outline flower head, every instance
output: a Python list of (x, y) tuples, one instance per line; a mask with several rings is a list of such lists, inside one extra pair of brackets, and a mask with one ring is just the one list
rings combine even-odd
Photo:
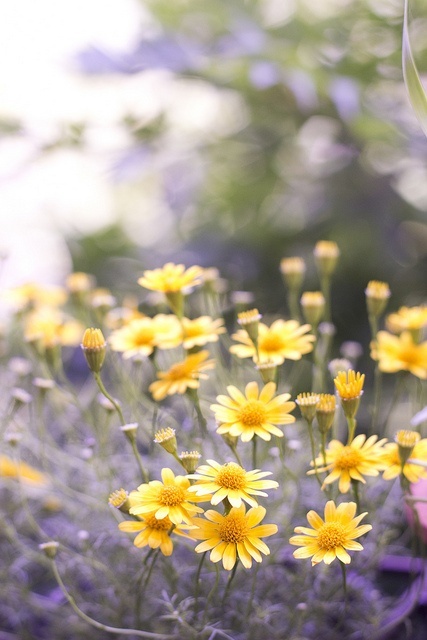
[[(339, 440), (331, 440), (326, 451), (326, 465), (323, 466), (323, 456), (319, 456), (316, 460), (317, 470), (330, 472), (324, 481), (323, 486), (328, 485), (337, 480), (339, 481), (339, 491), (342, 493), (347, 493), (350, 487), (352, 479), (364, 483), (366, 482), (363, 476), (377, 476), (380, 470), (385, 468), (383, 459), (385, 439), (378, 440), (378, 436), (374, 435), (367, 438), (363, 433), (354, 438), (350, 444), (344, 445)], [(313, 470), (308, 473), (314, 473)]]
[(209, 343), (218, 341), (218, 336), (226, 331), (222, 318), (213, 319), (209, 316), (202, 316), (192, 320), (186, 318), (182, 318), (183, 342), (183, 347), (186, 349), (203, 346)]
[(296, 404), (298, 404), (302, 417), (310, 423), (312, 422), (316, 414), (316, 408), (318, 403), (320, 399), (320, 394), (318, 393), (304, 392), (299, 394), (296, 399)]
[(427, 469), (419, 465), (410, 463), (411, 459), (427, 461), (427, 438), (423, 438), (415, 442), (408, 462), (403, 462), (400, 454), (398, 442), (391, 442), (386, 444), (383, 451), (382, 460), (384, 470), (383, 477), (387, 481), (395, 478), (402, 474), (411, 483), (416, 483), (422, 479), (427, 478)]
[(316, 327), (324, 315), (326, 302), (323, 293), (319, 291), (305, 291), (302, 295), (300, 301), (304, 317), (307, 322)]
[(130, 508), (128, 513), (138, 516), (145, 516), (152, 513), (159, 520), (168, 517), (172, 523), (177, 525), (183, 522), (191, 524), (191, 517), (197, 513), (201, 513), (204, 511), (192, 503), (201, 501), (194, 494), (189, 493), (190, 482), (188, 478), (184, 476), (176, 476), (170, 468), (163, 468), (161, 474), (163, 482), (155, 480), (141, 485), (129, 494)]
[(177, 443), (176, 438), (175, 431), (172, 427), (168, 427), (155, 432), (154, 443), (158, 444), (164, 448), (168, 453), (175, 454), (177, 450)]
[(363, 550), (362, 545), (354, 540), (372, 529), (371, 525), (367, 524), (358, 526), (362, 519), (366, 516), (367, 512), (363, 513), (356, 517), (356, 502), (344, 502), (337, 506), (331, 499), (326, 504), (324, 511), (324, 520), (313, 510), (308, 512), (307, 519), (312, 528), (298, 526), (293, 530), (297, 534), (290, 539), (290, 544), (301, 547), (293, 552), (295, 558), (310, 558), (313, 566), (322, 561), (328, 565), (337, 558), (346, 565), (352, 561), (348, 551)]
[(80, 341), (83, 328), (80, 322), (66, 316), (58, 309), (50, 307), (42, 307), (36, 309), (28, 314), (25, 322), (24, 333), (26, 342), (35, 342), (44, 348), (48, 349), (60, 346), (76, 346)]
[(54, 286), (41, 286), (33, 282), (29, 282), (5, 291), (2, 295), (15, 309), (19, 311), (32, 309), (38, 307), (57, 307), (63, 305), (67, 299), (67, 293), (62, 287)]
[(233, 507), (240, 507), (243, 500), (255, 508), (258, 504), (252, 495), (267, 496), (263, 489), (278, 488), (278, 483), (271, 480), (262, 480), (267, 476), (271, 475), (271, 472), (263, 472), (257, 469), (248, 472), (238, 464), (231, 462), (221, 465), (213, 460), (207, 460), (208, 465), (202, 465), (189, 477), (198, 481), (188, 491), (196, 493), (199, 497), (212, 496), (210, 500), (211, 504), (216, 505), (226, 498)]
[(197, 389), (200, 385), (200, 380), (208, 376), (202, 372), (208, 369), (212, 369), (215, 365), (214, 359), (208, 360), (209, 352), (204, 350), (197, 353), (190, 355), (184, 360), (173, 365), (168, 371), (158, 372), (157, 376), (159, 379), (150, 385), (149, 389), (156, 401), (164, 399), (167, 395), (180, 394), (184, 394), (189, 389)]
[(384, 331), (380, 331), (377, 335), (377, 340), (371, 344), (371, 357), (378, 362), (378, 366), (381, 371), (387, 373), (394, 373), (398, 371), (408, 371), (414, 375), (422, 379), (427, 379), (427, 341), (417, 345), (409, 331), (403, 331), (400, 336), (396, 336)]
[(334, 395), (330, 394), (320, 394), (319, 400), (316, 407), (316, 416), (318, 424), (319, 429), (321, 433), (326, 434), (332, 426), (334, 420), (336, 409), (336, 399)]
[(98, 328), (87, 328), (83, 336), (81, 347), (83, 351), (89, 367), (94, 372), (99, 373), (102, 367), (106, 353), (106, 342), (101, 330)]
[(338, 373), (334, 381), (337, 392), (341, 399), (345, 401), (358, 399), (362, 395), (365, 375), (351, 369), (346, 372), (342, 371)]
[(272, 382), (267, 383), (260, 391), (257, 382), (249, 382), (246, 386), (244, 394), (237, 387), (229, 385), (227, 389), (229, 396), (221, 395), (217, 397), (218, 404), (210, 405), (219, 424), (217, 434), (228, 434), (234, 437), (240, 437), (245, 442), (249, 441), (256, 435), (268, 442), (273, 434), (282, 438), (283, 432), (275, 426), (295, 422), (295, 417), (289, 414), (295, 407), (295, 402), (289, 402), (290, 394), (281, 394), (275, 397), (276, 385)]
[[(271, 361), (281, 365), (286, 359), (295, 360), (299, 360), (303, 355), (312, 351), (313, 347), (312, 343), (315, 341), (315, 336), (308, 333), (311, 327), (307, 324), (301, 325), (295, 320), (284, 321), (280, 319), (273, 322), (270, 327), (260, 322), (258, 326), (258, 338), (257, 342), (259, 362)], [(255, 346), (245, 330), (241, 329), (231, 337), (241, 344), (230, 346), (230, 352), (241, 358), (252, 357), (255, 361), (257, 354)]]
[(427, 305), (423, 305), (421, 306), (407, 307), (405, 306), (401, 307), (397, 312), (389, 314), (386, 319), (386, 325), (389, 331), (396, 333), (400, 333), (403, 331), (412, 331), (416, 332), (422, 330), (427, 324)]
[(316, 243), (313, 253), (319, 273), (323, 275), (328, 276), (335, 270), (338, 259), (340, 255), (340, 251), (337, 242), (321, 240)]
[(285, 258), (282, 258), (280, 264), (280, 269), (285, 283), (289, 289), (297, 291), (301, 288), (306, 270), (306, 265), (304, 260), (300, 257), (289, 257)]
[(198, 540), (204, 540), (194, 549), (198, 554), (210, 550), (210, 560), (215, 563), (221, 560), (225, 570), (232, 570), (238, 558), (245, 568), (251, 568), (253, 559), (257, 562), (262, 562), (262, 554), (269, 555), (270, 551), (261, 538), (270, 536), (276, 533), (278, 529), (275, 524), (259, 525), (267, 511), (261, 506), (253, 507), (246, 512), (244, 503), (239, 508), (233, 507), (227, 515), (222, 515), (213, 510), (209, 510), (204, 513), (205, 519), (195, 518), (192, 522), (197, 528), (189, 532), (190, 536)]
[(167, 263), (161, 268), (145, 271), (142, 277), (138, 279), (138, 284), (148, 289), (165, 293), (171, 293), (180, 291), (203, 283), (203, 269), (198, 266), (193, 266), (187, 269), (181, 264)]
[(148, 546), (152, 549), (160, 548), (161, 553), (166, 556), (170, 556), (173, 551), (173, 543), (170, 536), (172, 532), (176, 534), (185, 535), (180, 529), (179, 525), (175, 526), (168, 516), (159, 519), (153, 514), (147, 514), (138, 521), (122, 521), (118, 526), (121, 531), (131, 533), (139, 533), (134, 540), (134, 545), (139, 548)]
[(125, 359), (131, 358), (135, 356), (150, 356), (156, 347), (163, 349), (172, 348), (180, 344), (182, 331), (180, 323), (176, 316), (172, 315), (159, 314), (153, 318), (147, 317), (137, 318), (133, 319), (122, 327), (112, 332), (109, 339), (111, 347), (114, 351), (122, 352)]
[(375, 317), (379, 317), (383, 312), (391, 293), (388, 283), (379, 281), (370, 281), (365, 290), (367, 308), (369, 314)]
[(26, 483), (36, 486), (46, 486), (49, 482), (48, 477), (38, 470), (23, 461), (19, 462), (15, 462), (5, 455), (0, 455), (0, 477), (17, 478)]

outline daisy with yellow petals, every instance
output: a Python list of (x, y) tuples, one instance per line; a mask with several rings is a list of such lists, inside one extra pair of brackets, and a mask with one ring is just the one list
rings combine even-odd
[(155, 514), (148, 514), (139, 521), (126, 521), (120, 522), (118, 526), (121, 531), (129, 533), (138, 533), (134, 540), (134, 545), (139, 548), (148, 546), (152, 549), (160, 548), (161, 553), (166, 556), (170, 556), (173, 551), (173, 543), (170, 537), (171, 532), (180, 535), (185, 535), (171, 521), (167, 516), (161, 519), (156, 518)]
[(202, 553), (211, 550), (210, 560), (215, 563), (221, 561), (225, 570), (232, 570), (239, 558), (245, 568), (251, 568), (253, 559), (257, 562), (262, 562), (262, 554), (269, 555), (269, 548), (260, 538), (274, 535), (278, 529), (275, 524), (259, 525), (266, 513), (266, 509), (260, 506), (249, 509), (247, 514), (243, 503), (239, 508), (233, 507), (227, 515), (222, 515), (213, 510), (206, 511), (204, 515), (206, 519), (198, 518), (193, 519), (191, 523), (197, 527), (189, 532), (190, 537), (204, 541), (194, 548), (197, 553)]
[(278, 318), (270, 327), (259, 321), (257, 343), (258, 355), (254, 344), (248, 335), (246, 331), (242, 329), (231, 336), (240, 344), (230, 346), (230, 352), (241, 358), (251, 357), (256, 361), (262, 362), (271, 361), (281, 365), (286, 359), (295, 360), (300, 360), (303, 355), (312, 352), (315, 336), (308, 333), (312, 327), (307, 324), (301, 325), (295, 320), (285, 321)]
[(183, 347), (186, 349), (191, 349), (197, 347), (204, 346), (205, 344), (218, 341), (218, 336), (226, 332), (223, 321), (221, 318), (215, 320), (208, 316), (202, 316), (192, 320), (186, 318), (182, 318), (183, 342)]
[(190, 355), (183, 361), (176, 363), (167, 371), (161, 371), (157, 373), (158, 380), (149, 385), (149, 389), (153, 396), (154, 400), (159, 401), (170, 395), (179, 394), (183, 394), (189, 389), (198, 389), (200, 385), (200, 379), (206, 379), (207, 375), (202, 372), (206, 370), (214, 368), (215, 364), (214, 360), (208, 360), (209, 352), (204, 350), (197, 353)]
[[(399, 452), (399, 443), (397, 442), (391, 442), (385, 445), (382, 458), (385, 470), (382, 477), (386, 480), (391, 480), (396, 478), (402, 473), (409, 482), (413, 484), (419, 482), (419, 480), (427, 478), (427, 469), (420, 465), (414, 464), (408, 461), (402, 466), (402, 458)], [(415, 442), (409, 459), (419, 460), (427, 462), (427, 438), (423, 438)]]
[(278, 488), (278, 482), (271, 480), (262, 480), (272, 472), (263, 472), (257, 469), (248, 472), (238, 464), (231, 462), (221, 465), (213, 460), (207, 460), (208, 465), (202, 465), (197, 468), (195, 473), (187, 476), (191, 479), (196, 479), (197, 483), (191, 486), (189, 491), (196, 493), (200, 497), (211, 496), (210, 501), (215, 506), (226, 498), (233, 507), (239, 508), (244, 501), (253, 507), (258, 506), (257, 500), (250, 496), (268, 496), (262, 489)]
[(380, 371), (387, 373), (394, 373), (400, 371), (408, 371), (414, 375), (422, 379), (427, 379), (427, 341), (419, 344), (414, 341), (410, 331), (403, 331), (400, 336), (396, 336), (384, 331), (378, 332), (376, 342), (371, 343), (371, 357), (375, 360), (377, 360)]
[(141, 485), (129, 494), (129, 500), (130, 504), (129, 513), (133, 515), (146, 517), (149, 514), (154, 514), (156, 519), (161, 520), (168, 517), (173, 524), (178, 525), (184, 522), (191, 525), (191, 517), (198, 513), (202, 513), (204, 511), (192, 503), (201, 501), (194, 494), (189, 493), (190, 482), (188, 478), (184, 476), (175, 476), (172, 470), (168, 468), (163, 468), (161, 473), (162, 481), (155, 480)]
[(275, 396), (276, 386), (274, 382), (267, 383), (260, 391), (257, 382), (249, 382), (246, 386), (244, 394), (234, 386), (227, 386), (229, 396), (221, 395), (217, 397), (218, 404), (210, 405), (219, 424), (217, 431), (220, 435), (227, 434), (234, 437), (241, 437), (243, 442), (248, 442), (256, 435), (266, 441), (271, 440), (271, 435), (282, 437), (284, 433), (275, 425), (282, 425), (291, 423), (295, 421), (295, 417), (289, 414), (295, 407), (295, 402), (289, 402), (290, 395), (286, 393)]
[(324, 520), (313, 510), (308, 512), (307, 519), (312, 528), (298, 526), (293, 530), (297, 535), (290, 538), (290, 544), (301, 547), (293, 552), (295, 558), (310, 558), (313, 566), (322, 561), (328, 565), (337, 558), (344, 564), (350, 564), (351, 558), (347, 551), (356, 551), (363, 550), (362, 545), (354, 540), (372, 529), (371, 525), (367, 524), (358, 526), (362, 519), (366, 516), (367, 512), (363, 513), (356, 517), (356, 502), (341, 503), (338, 507), (332, 500), (327, 502), (324, 511)]
[[(363, 476), (375, 476), (379, 475), (379, 471), (385, 469), (383, 456), (384, 452), (383, 446), (386, 442), (385, 438), (378, 441), (378, 437), (374, 435), (367, 438), (363, 433), (354, 438), (350, 444), (344, 445), (339, 440), (331, 440), (325, 452), (326, 465), (322, 466), (324, 464), (323, 455), (319, 456), (315, 461), (318, 472), (326, 471), (330, 471), (329, 475), (325, 478), (322, 488), (338, 480), (339, 482), (339, 491), (346, 494), (350, 488), (352, 479), (366, 484), (366, 482)], [(314, 470), (307, 473), (314, 473)]]
[(389, 314), (386, 319), (386, 325), (388, 330), (394, 333), (400, 333), (407, 330), (416, 335), (420, 333), (423, 328), (427, 326), (427, 305), (409, 307), (403, 306), (396, 312)]
[(198, 266), (193, 266), (187, 269), (181, 264), (167, 263), (161, 268), (145, 271), (142, 277), (138, 279), (138, 284), (150, 290), (166, 293), (182, 291), (184, 289), (202, 284), (203, 280), (203, 269)]
[(116, 330), (110, 335), (109, 340), (111, 347), (114, 351), (122, 352), (125, 359), (140, 356), (146, 357), (151, 355), (156, 347), (163, 349), (172, 348), (178, 346), (181, 342), (181, 326), (179, 321), (176, 316), (172, 315), (158, 314), (153, 318), (147, 317), (137, 318), (132, 320), (124, 326)]

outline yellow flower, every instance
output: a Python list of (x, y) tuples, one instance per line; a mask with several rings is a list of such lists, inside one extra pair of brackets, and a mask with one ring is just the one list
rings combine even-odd
[(83, 327), (81, 323), (73, 319), (67, 317), (57, 309), (48, 307), (43, 307), (33, 311), (27, 316), (24, 328), (24, 337), (27, 342), (37, 342), (45, 348), (52, 348), (58, 346), (74, 346), (80, 343)]
[(159, 314), (152, 318), (146, 317), (133, 319), (122, 327), (112, 332), (109, 338), (111, 348), (115, 351), (122, 352), (125, 359), (131, 358), (137, 356), (142, 356), (146, 357), (152, 354), (155, 348), (158, 347), (162, 349), (173, 348), (181, 343), (181, 326), (178, 319), (173, 315)]
[(386, 325), (388, 330), (394, 333), (400, 333), (407, 330), (412, 331), (418, 331), (424, 328), (427, 324), (427, 305), (423, 305), (421, 306), (407, 307), (405, 306), (401, 307), (397, 312), (389, 314), (386, 319)]
[(340, 255), (340, 251), (337, 242), (321, 240), (316, 243), (313, 253), (319, 273), (324, 276), (330, 276), (335, 269), (338, 259)]
[(183, 347), (186, 349), (191, 349), (197, 346), (199, 347), (211, 342), (218, 342), (218, 335), (225, 333), (226, 329), (223, 325), (223, 320), (219, 318), (215, 320), (208, 316), (202, 316), (191, 321), (189, 318), (182, 318), (183, 338)]
[(408, 371), (414, 375), (422, 379), (427, 379), (427, 341), (419, 344), (414, 341), (409, 331), (403, 331), (400, 336), (395, 336), (385, 331), (380, 331), (377, 335), (377, 340), (371, 344), (371, 357), (378, 362), (379, 369), (383, 372), (388, 373), (394, 373), (398, 371)]
[(199, 380), (207, 378), (206, 374), (202, 373), (204, 370), (211, 369), (215, 366), (214, 360), (207, 360), (209, 355), (208, 351), (204, 350), (194, 354), (190, 355), (184, 360), (173, 365), (168, 371), (158, 372), (157, 377), (160, 379), (150, 384), (149, 389), (156, 401), (164, 399), (167, 395), (180, 394), (184, 394), (189, 389), (195, 389), (199, 388), (200, 384)]
[(207, 460), (208, 464), (199, 466), (195, 473), (187, 477), (197, 480), (197, 483), (191, 486), (189, 491), (196, 493), (199, 497), (212, 496), (210, 500), (211, 504), (216, 505), (226, 498), (233, 507), (240, 507), (243, 500), (253, 507), (259, 506), (257, 501), (250, 496), (256, 495), (263, 496), (268, 496), (262, 489), (278, 488), (278, 483), (273, 480), (261, 480), (272, 473), (270, 472), (263, 472), (257, 469), (248, 472), (238, 464), (231, 462), (221, 465), (213, 460)]
[(380, 281), (370, 281), (365, 289), (365, 293), (368, 313), (374, 317), (378, 317), (383, 313), (391, 293), (388, 283)]
[(160, 548), (163, 555), (170, 556), (173, 551), (173, 543), (170, 537), (172, 530), (174, 534), (188, 536), (172, 523), (169, 517), (158, 519), (153, 513), (143, 516), (139, 522), (131, 521), (126, 521), (120, 522), (118, 526), (121, 531), (129, 533), (139, 532), (134, 541), (134, 545), (139, 548), (148, 546), (152, 549)]
[[(270, 327), (260, 322), (258, 328), (258, 353), (260, 362), (270, 361), (281, 365), (285, 359), (297, 360), (301, 359), (301, 356), (312, 351), (313, 347), (312, 343), (315, 341), (315, 336), (307, 333), (311, 328), (309, 324), (300, 325), (297, 321), (293, 320), (286, 321), (279, 319), (272, 323)], [(230, 348), (230, 352), (241, 358), (252, 357), (255, 361), (257, 357), (255, 346), (245, 330), (241, 329), (236, 333), (231, 336), (241, 344), (233, 345)]]
[(0, 458), (0, 477), (11, 478), (19, 478), (23, 481), (32, 485), (44, 486), (49, 483), (47, 476), (33, 467), (24, 462), (15, 462), (6, 456), (2, 455)]
[(204, 541), (195, 548), (196, 553), (203, 553), (211, 549), (210, 560), (215, 563), (221, 561), (225, 570), (232, 570), (238, 558), (245, 568), (251, 568), (253, 559), (257, 562), (262, 562), (261, 553), (269, 556), (269, 548), (260, 538), (274, 535), (278, 529), (275, 524), (259, 524), (266, 514), (266, 510), (260, 506), (249, 509), (247, 514), (243, 503), (239, 508), (233, 507), (227, 515), (222, 515), (213, 510), (206, 511), (204, 515), (206, 520), (199, 518), (193, 519), (192, 524), (197, 526), (197, 529), (190, 531), (190, 537)]
[(106, 342), (101, 330), (98, 328), (87, 328), (83, 336), (82, 342), (81, 346), (90, 369), (96, 373), (99, 373), (102, 367), (106, 353)]
[(184, 476), (176, 476), (170, 468), (163, 468), (161, 474), (163, 482), (155, 480), (141, 485), (129, 494), (130, 507), (129, 513), (133, 515), (146, 517), (149, 514), (153, 514), (157, 519), (161, 520), (168, 517), (173, 524), (178, 525), (184, 522), (191, 525), (191, 517), (198, 513), (203, 513), (202, 509), (192, 503), (200, 501), (197, 497), (189, 492), (190, 482), (188, 478)]
[(364, 550), (362, 545), (354, 540), (372, 529), (371, 525), (367, 524), (359, 526), (360, 521), (368, 514), (365, 512), (356, 517), (356, 502), (344, 502), (337, 506), (332, 500), (327, 502), (324, 511), (324, 520), (313, 510), (308, 512), (307, 519), (312, 528), (298, 526), (293, 530), (297, 535), (290, 538), (290, 544), (301, 547), (293, 552), (295, 558), (310, 558), (313, 566), (322, 561), (328, 565), (337, 558), (346, 565), (352, 561), (348, 551)]
[(3, 297), (14, 306), (16, 310), (21, 310), (33, 308), (40, 306), (59, 306), (65, 303), (67, 299), (67, 294), (63, 288), (55, 286), (41, 286), (33, 282), (29, 282), (4, 292)]
[[(374, 435), (367, 438), (363, 433), (354, 438), (350, 444), (344, 446), (339, 440), (332, 440), (329, 444), (326, 450), (326, 464), (323, 468), (323, 456), (319, 456), (316, 460), (317, 471), (330, 471), (329, 475), (325, 478), (322, 488), (326, 485), (328, 485), (339, 479), (339, 491), (342, 493), (347, 493), (351, 484), (351, 480), (356, 480), (364, 483), (366, 482), (363, 476), (377, 476), (380, 470), (384, 470), (383, 446), (387, 439), (378, 440), (378, 436)], [(314, 473), (314, 469), (308, 473), (310, 474)]]
[(143, 277), (138, 279), (138, 284), (148, 289), (165, 293), (182, 291), (184, 289), (198, 285), (203, 282), (203, 269), (198, 266), (192, 266), (186, 270), (184, 264), (167, 263), (161, 268), (144, 272)]
[(246, 386), (244, 394), (234, 386), (227, 386), (229, 396), (221, 395), (217, 397), (218, 404), (210, 405), (219, 424), (217, 434), (228, 434), (234, 437), (240, 436), (243, 442), (249, 441), (256, 435), (266, 441), (270, 440), (272, 434), (282, 438), (283, 432), (275, 426), (295, 422), (295, 417), (289, 414), (295, 407), (295, 402), (288, 402), (290, 394), (281, 394), (275, 397), (276, 385), (272, 382), (267, 383), (260, 391), (256, 382), (249, 382)]
[(90, 291), (94, 288), (95, 284), (95, 280), (94, 276), (83, 272), (72, 272), (66, 279), (65, 283), (68, 290), (73, 293), (84, 293)]
[[(382, 477), (386, 480), (390, 480), (399, 476), (402, 472), (402, 462), (399, 450), (399, 445), (396, 441), (385, 445), (382, 457), (384, 472)], [(410, 483), (416, 483), (422, 479), (427, 478), (427, 469), (419, 465), (406, 462), (403, 466), (403, 474)], [(427, 437), (415, 443), (411, 455), (410, 459), (422, 460), (427, 462)]]
[(365, 375), (350, 369), (346, 372), (342, 371), (339, 372), (334, 380), (336, 389), (341, 399), (345, 401), (357, 399), (362, 395)]

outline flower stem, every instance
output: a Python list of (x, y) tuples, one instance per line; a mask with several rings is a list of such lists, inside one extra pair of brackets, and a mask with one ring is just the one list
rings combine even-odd
[(257, 437), (258, 436), (254, 435), (252, 441), (252, 468), (255, 469), (257, 468)]
[(222, 600), (222, 605), (220, 606), (224, 607), (228, 595), (234, 578), (237, 570), (237, 565), (238, 565), (237, 561), (236, 561), (230, 575), (225, 588), (224, 593)]
[(116, 400), (109, 394), (104, 385), (101, 378), (99, 373), (94, 372), (94, 376), (97, 384), (101, 392), (112, 404), (116, 410), (119, 416), (122, 425), (125, 425), (125, 420), (120, 406)]
[(200, 582), (200, 577), (203, 563), (205, 559), (207, 552), (203, 552), (197, 570), (195, 578), (194, 599), (195, 603), (194, 608), (194, 617), (196, 618), (198, 614), (199, 604)]
[(346, 569), (346, 565), (342, 562), (340, 560), (340, 565), (341, 567), (343, 584), (344, 600), (344, 611), (346, 610), (347, 606), (348, 595), (347, 588)]

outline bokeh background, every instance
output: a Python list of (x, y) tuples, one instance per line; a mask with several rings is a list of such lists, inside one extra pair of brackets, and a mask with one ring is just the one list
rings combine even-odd
[[(2, 289), (33, 279), (59, 284), (72, 269), (95, 273), (99, 284), (122, 294), (138, 290), (136, 280), (143, 270), (159, 266), (168, 260), (218, 267), (232, 289), (253, 290), (260, 311), (286, 313), (279, 263), (283, 256), (300, 255), (308, 260), (306, 290), (319, 288), (311, 250), (318, 239), (336, 240), (342, 253), (333, 291), (334, 321), (343, 336), (361, 339), (369, 334), (364, 311), (364, 288), (370, 279), (388, 280), (393, 293), (389, 308), (424, 302), (426, 294), (427, 236), (427, 144), (407, 97), (401, 66), (402, 0), (163, 0), (17, 0), (0, 6), (0, 190)], [(414, 2), (410, 36), (420, 71), (427, 70), (427, 11)]]

